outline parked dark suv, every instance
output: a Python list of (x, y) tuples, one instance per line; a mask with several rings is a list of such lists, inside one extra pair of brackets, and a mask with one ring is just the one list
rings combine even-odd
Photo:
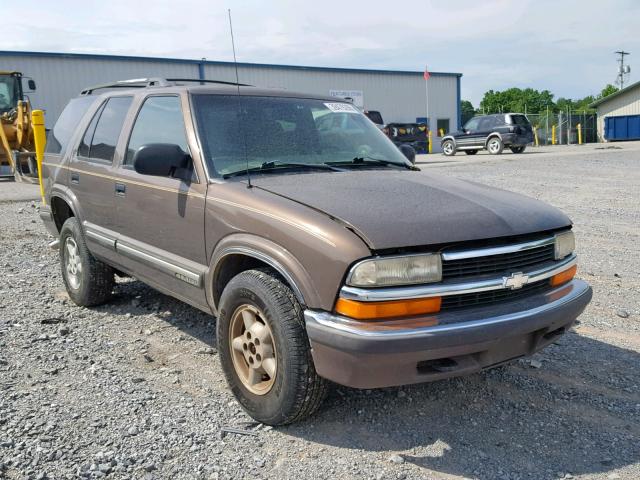
[(469, 155), (474, 155), (480, 150), (485, 149), (492, 154), (500, 154), (506, 146), (514, 153), (522, 153), (528, 144), (533, 143), (533, 131), (530, 123), (525, 115), (517, 113), (502, 114), (484, 115), (474, 117), (467, 122), (462, 129), (445, 136), (441, 141), (442, 150), (445, 155), (450, 156), (454, 155), (459, 151), (464, 151)]
[(40, 215), (59, 245), (62, 277), (71, 300), (84, 307), (107, 302), (112, 294), (115, 273), (129, 275), (217, 317), (216, 336), (221, 366), (230, 388), (241, 405), (255, 420), (274, 425), (297, 421), (312, 413), (321, 403), (331, 382), (364, 389), (429, 381), (475, 372), (533, 353), (550, 344), (567, 331), (591, 299), (591, 287), (574, 276), (577, 264), (570, 219), (553, 207), (528, 197), (418, 170), (362, 112), (343, 100), (246, 86), (192, 85), (182, 81), (152, 80), (117, 84), (111, 89), (91, 88), (68, 104), (49, 136), (43, 167), (45, 201)]

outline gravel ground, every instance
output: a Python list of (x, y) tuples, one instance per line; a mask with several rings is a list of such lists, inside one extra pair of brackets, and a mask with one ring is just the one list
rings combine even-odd
[[(528, 194), (563, 208), (575, 220), (582, 276), (592, 284), (596, 295), (575, 330), (535, 357), (468, 377), (409, 387), (367, 391), (336, 388), (317, 415), (300, 424), (275, 429), (254, 423), (242, 412), (226, 388), (215, 349), (215, 319), (132, 280), (119, 280), (114, 303), (91, 310), (72, 306), (64, 292), (56, 253), (45, 248), (50, 240), (38, 218), (36, 202), (0, 202), (0, 371), (0, 478), (215, 478), (494, 479), (638, 479), (640, 474), (640, 157), (637, 149), (621, 149), (565, 155), (561, 153), (505, 155), (497, 159), (480, 155), (468, 162), (461, 158), (426, 168)], [(226, 426), (240, 429), (245, 435), (225, 431)]]

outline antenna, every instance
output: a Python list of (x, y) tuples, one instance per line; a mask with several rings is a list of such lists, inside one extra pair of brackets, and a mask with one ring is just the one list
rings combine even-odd
[(623, 50), (620, 50), (613, 53), (620, 55), (620, 59), (618, 60), (620, 64), (618, 75), (618, 81), (621, 91), (624, 87), (624, 75), (630, 72), (629, 65), (625, 71), (624, 60), (625, 55), (630, 55), (630, 53)]
[[(237, 61), (236, 57), (236, 53), (233, 30), (232, 24), (231, 9), (228, 9), (228, 15), (230, 30), (235, 71), (236, 82), (237, 90), (238, 110), (237, 114), (238, 122), (240, 122), (241, 110), (241, 99), (239, 78)], [(247, 188), (252, 188), (249, 166), (247, 150), (246, 136), (247, 135), (243, 134), (244, 154), (245, 156), (248, 184)]]

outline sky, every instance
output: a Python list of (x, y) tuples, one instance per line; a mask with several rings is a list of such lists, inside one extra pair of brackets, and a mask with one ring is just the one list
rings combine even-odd
[(512, 87), (548, 89), (557, 97), (578, 98), (597, 93), (607, 84), (615, 82), (617, 65), (614, 51), (623, 49), (632, 53), (627, 59), (632, 68), (630, 82), (640, 81), (640, 35), (640, 0), (520, 1), (499, 0), (411, 1), (398, 2), (366, 0), (279, 1), (181, 0), (110, 0), (106, 2), (67, 0), (0, 0), (4, 23), (1, 50), (65, 52), (189, 58), (232, 61), (227, 11), (231, 7), (238, 61), (244, 62), (422, 71), (427, 64), (430, 71), (462, 72), (462, 97), (477, 106), (485, 91)]

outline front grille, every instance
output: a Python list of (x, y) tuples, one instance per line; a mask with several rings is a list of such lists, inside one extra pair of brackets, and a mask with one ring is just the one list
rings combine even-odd
[(554, 260), (554, 244), (550, 244), (518, 252), (456, 260), (443, 261), (442, 265), (443, 279), (444, 280), (462, 277), (477, 276), (488, 274), (497, 274), (518, 272), (533, 269), (536, 265), (545, 263)]
[(546, 290), (550, 288), (550, 284), (548, 280), (543, 280), (538, 282), (526, 285), (519, 289), (514, 290), (504, 289), (473, 293), (446, 296), (442, 297), (441, 310), (448, 310), (472, 306), (478, 306), (514, 300)]

